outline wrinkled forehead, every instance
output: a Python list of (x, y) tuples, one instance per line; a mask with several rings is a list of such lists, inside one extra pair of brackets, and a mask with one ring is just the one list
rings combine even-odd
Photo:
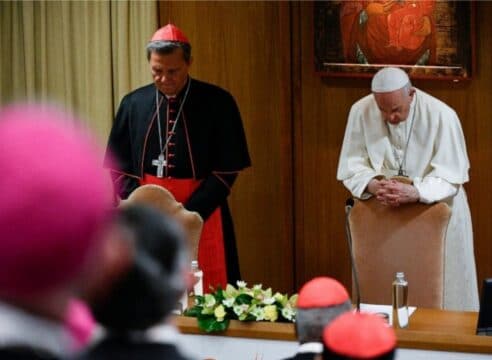
[(184, 52), (182, 48), (174, 48), (167, 52), (151, 51), (150, 54), (149, 61), (153, 62), (157, 62), (176, 61), (185, 61)]
[(390, 92), (380, 93), (373, 93), (375, 99), (378, 106), (381, 110), (386, 111), (395, 110), (401, 107), (407, 106), (411, 102), (411, 98), (405, 88), (404, 88)]

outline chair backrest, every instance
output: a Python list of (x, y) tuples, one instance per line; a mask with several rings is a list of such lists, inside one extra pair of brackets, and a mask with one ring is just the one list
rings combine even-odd
[(444, 285), (445, 237), (451, 211), (448, 205), (444, 203), (438, 203), (430, 205), (419, 203), (408, 204), (398, 207), (384, 206), (375, 197), (365, 201), (357, 200), (349, 215), (349, 222), (351, 229), (353, 250), (359, 278), (361, 301), (365, 303), (382, 304), (392, 304), (392, 283), (396, 272), (404, 272), (409, 283), (408, 302), (410, 306), (433, 308), (443, 308)]
[(168, 215), (176, 220), (183, 228), (189, 241), (190, 255), (192, 259), (198, 259), (198, 247), (203, 225), (203, 220), (197, 212), (186, 210), (183, 205), (175, 199), (173, 195), (166, 189), (158, 185), (150, 184), (146, 184), (137, 188), (131, 193), (127, 199), (120, 202), (121, 206), (132, 203), (151, 205), (163, 213)]

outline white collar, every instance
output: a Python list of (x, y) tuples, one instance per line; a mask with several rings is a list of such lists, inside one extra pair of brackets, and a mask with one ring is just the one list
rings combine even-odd
[[(157, 325), (145, 330), (139, 331), (131, 331), (126, 333), (130, 341), (141, 343), (149, 343), (172, 344), (178, 343), (179, 333), (176, 327), (168, 323), (167, 323)], [(111, 336), (104, 330), (101, 339), (104, 340), (107, 336)]]
[(297, 353), (314, 353), (319, 354), (323, 352), (323, 347), (322, 343), (316, 342), (308, 342), (300, 345)]
[(47, 351), (53, 355), (62, 357), (67, 355), (70, 341), (69, 335), (64, 329), (63, 325), (51, 320), (34, 315), (16, 307), (0, 301), (0, 347), (13, 346), (23, 346), (36, 348)]
[(178, 341), (179, 333), (176, 327), (170, 324), (163, 323), (165, 324), (158, 325), (150, 328), (146, 331), (146, 337), (149, 342), (174, 344)]

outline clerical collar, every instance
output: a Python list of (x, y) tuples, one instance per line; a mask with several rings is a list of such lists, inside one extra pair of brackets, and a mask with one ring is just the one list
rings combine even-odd
[(114, 338), (118, 338), (122, 336), (131, 342), (136, 343), (147, 343), (170, 344), (175, 344), (179, 343), (179, 333), (175, 326), (167, 323), (156, 325), (144, 330), (138, 330), (128, 331), (123, 334), (114, 334), (110, 332), (106, 332), (102, 338), (102, 340)]
[(298, 349), (297, 353), (314, 353), (318, 354), (322, 353), (323, 349), (323, 347), (322, 343), (318, 342), (308, 342), (300, 345)]
[(6, 303), (0, 301), (0, 347), (19, 346), (43, 350), (60, 357), (66, 356), (69, 352), (70, 337), (61, 324), (49, 320), (29, 313), (21, 309)]
[(157, 89), (161, 96), (166, 98), (166, 100), (169, 100), (171, 98), (179, 99), (183, 97), (184, 94), (186, 94), (186, 91), (188, 87), (188, 85), (191, 81), (191, 77), (189, 75), (188, 78), (183, 87), (177, 94), (169, 95), (165, 94), (161, 91), (158, 89)]

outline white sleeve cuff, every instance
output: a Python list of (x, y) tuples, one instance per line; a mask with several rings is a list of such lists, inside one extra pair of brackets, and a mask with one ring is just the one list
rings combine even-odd
[(432, 177), (418, 178), (418, 177), (413, 180), (414, 184), (419, 193), (420, 198), (419, 200), (420, 202), (428, 204), (442, 200), (456, 195), (459, 189), (460, 185), (456, 185), (452, 184), (441, 178), (436, 177)]

